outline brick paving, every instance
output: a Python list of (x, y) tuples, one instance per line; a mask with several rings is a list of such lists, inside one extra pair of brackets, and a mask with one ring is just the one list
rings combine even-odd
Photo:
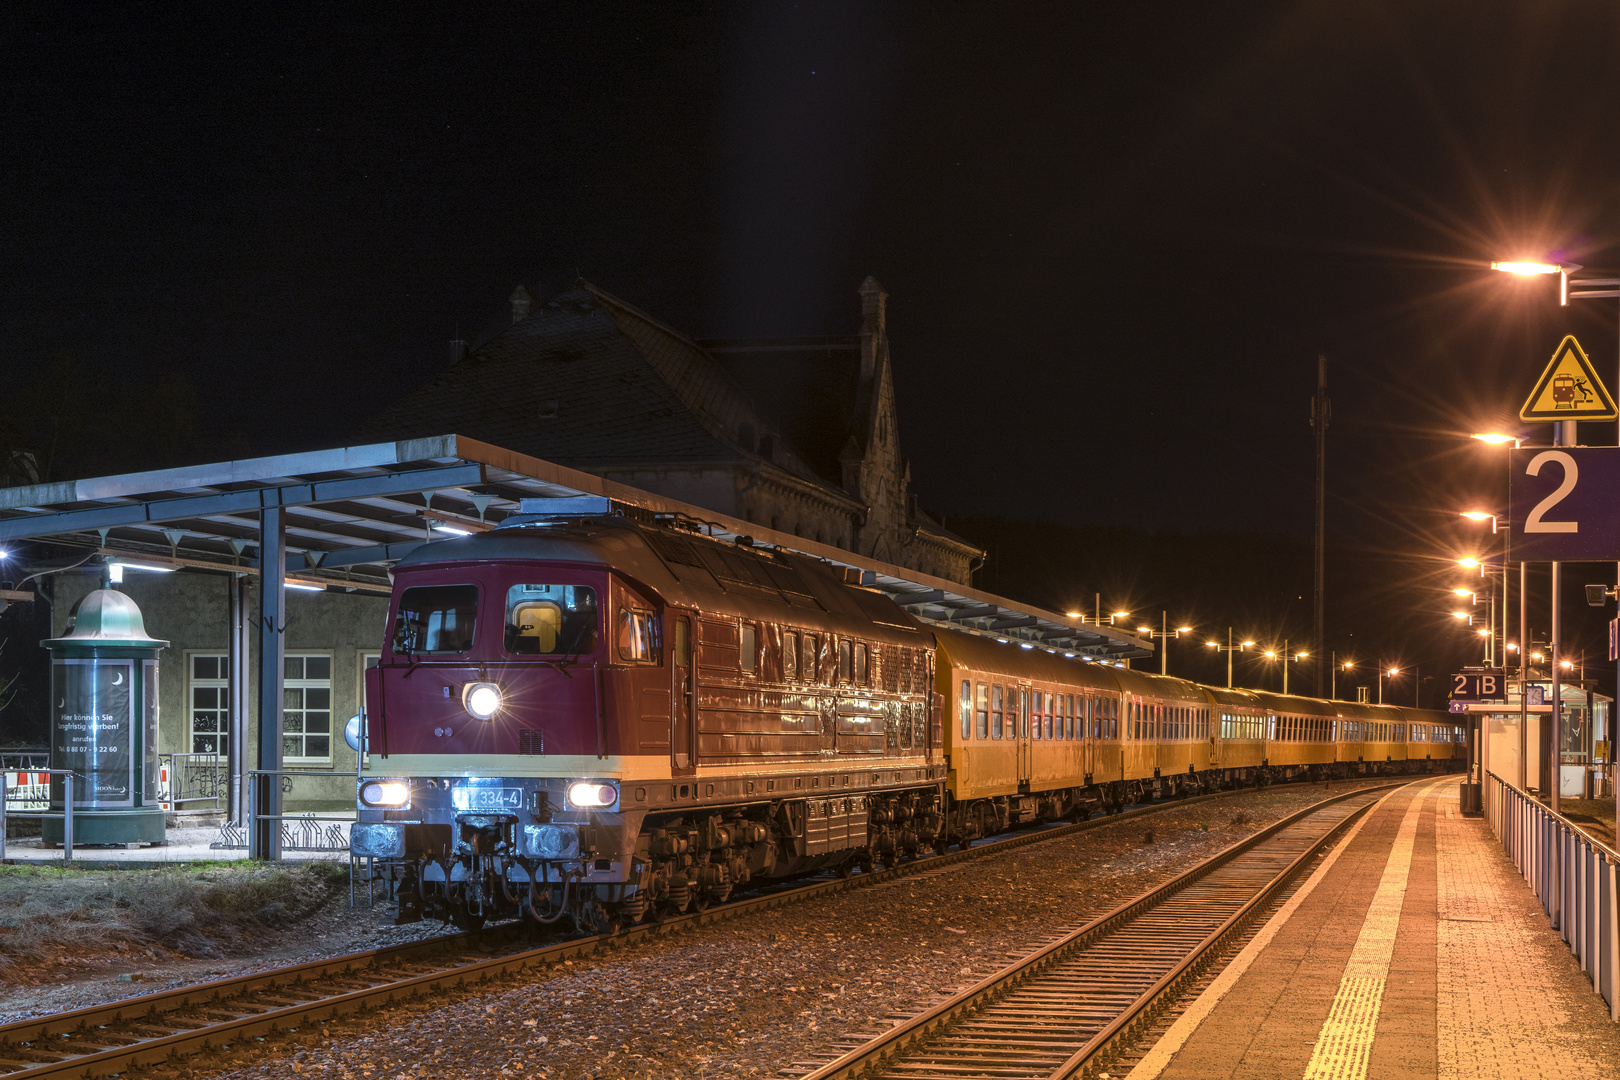
[(1209, 1080), (1213, 1078), (1342, 1080), (1475, 1077), (1552, 1078), (1614, 1077), (1620, 1070), (1620, 1031), (1483, 820), (1459, 816), (1455, 777), (1396, 793), (1373, 811), (1299, 904), (1281, 914), (1274, 935), (1236, 979), (1216, 984), (1165, 1037), (1174, 1054), (1151, 1054), (1130, 1074), (1133, 1080)]

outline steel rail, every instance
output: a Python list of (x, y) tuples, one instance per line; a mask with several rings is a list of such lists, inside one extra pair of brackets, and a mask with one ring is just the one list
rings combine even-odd
[[(1173, 918), (1177, 933), (1131, 926), (1183, 892), (1292, 829), (1346, 801), (1406, 786), (1419, 780), (1364, 787), (1309, 806), (1232, 845), (1203, 862), (986, 977), (961, 992), (804, 1075), (798, 1080), (853, 1080), (858, 1077), (996, 1076), (1065, 1079), (1086, 1075), (1103, 1052), (1136, 1034), (1163, 1002), (1214, 957), (1222, 943), (1243, 926), (1332, 839), (1380, 800), (1374, 797), (1340, 817), (1262, 883), (1238, 890), (1248, 895), (1213, 931), (1186, 942), (1187, 927), (1196, 925), (1196, 914)], [(999, 1002), (1022, 993), (1061, 1013), (1068, 1024), (1099, 1028), (1071, 1051), (1072, 1032), (1044, 1030), (1035, 1021), (1047, 1018), (1030, 1007), (1002, 1019), (989, 1014)], [(1111, 1002), (1138, 967), (1121, 956), (1174, 949), (1181, 953), (1168, 972), (1122, 1002)], [(1091, 950), (1106, 970), (1095, 977), (1074, 968)], [(957, 1036), (953, 1044), (935, 1046), (935, 1042), (974, 1022), (985, 1031)], [(921, 1061), (907, 1063), (908, 1056), (940, 1059), (938, 1070)], [(1220, 899), (1198, 901), (1206, 910)]]
[[(0, 1026), (0, 1079), (39, 1080), (115, 1074), (133, 1065), (143, 1065), (336, 1016), (529, 969), (656, 936), (887, 881), (1202, 802), (1250, 794), (1259, 789), (1245, 788), (1159, 802), (1073, 824), (1034, 830), (954, 852), (911, 860), (885, 869), (774, 891), (674, 917), (628, 925), (617, 933), (574, 938), (506, 955), (398, 978), (374, 969), (473, 944), (475, 935), (453, 934), (252, 973)], [(329, 994), (308, 983), (346, 978), (374, 983)], [(193, 1026), (175, 1015), (205, 1010), (217, 1015)], [(118, 1026), (168, 1029), (159, 1035), (119, 1033)], [(1374, 785), (1340, 795), (1316, 808), (1388, 785)], [(271, 1006), (264, 1008), (249, 995), (261, 995)], [(276, 1000), (306, 995), (309, 1001)], [(58, 1058), (54, 1061), (29, 1061), (41, 1056)], [(241, 1014), (220, 1019), (219, 1012)], [(1269, 835), (1277, 825), (1255, 835)]]

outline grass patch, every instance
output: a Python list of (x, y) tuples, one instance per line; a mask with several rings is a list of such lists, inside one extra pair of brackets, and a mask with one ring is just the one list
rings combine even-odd
[(289, 867), (192, 866), (112, 871), (96, 871), (27, 866), (0, 867), (0, 979), (13, 979), (28, 962), (41, 959), (86, 959), (161, 950), (192, 957), (219, 957), (250, 944), (256, 932), (288, 926), (319, 911), (347, 890), (347, 866), (338, 862), (314, 861)]

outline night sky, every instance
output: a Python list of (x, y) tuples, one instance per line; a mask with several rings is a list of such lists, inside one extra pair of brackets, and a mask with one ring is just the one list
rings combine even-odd
[[(582, 276), (680, 328), (705, 336), (853, 333), (859, 281), (870, 272), (886, 285), (904, 441), (924, 504), (948, 515), (1000, 515), (1073, 525), (1311, 533), (1309, 404), (1319, 350), (1330, 360), (1330, 525), (1341, 593), (1361, 625), (1399, 623), (1402, 643), (1449, 633), (1450, 558), (1482, 543), (1455, 511), (1504, 503), (1504, 458), (1465, 435), (1507, 425), (1561, 336), (1572, 331), (1615, 382), (1616, 301), (1558, 309), (1554, 283), (1489, 273), (1493, 257), (1557, 258), (1620, 271), (1620, 8), (1600, 3), (1440, 2), (1182, 3), (1115, 4), (481, 4), (366, 8), (9, 4), (0, 10), (0, 391), (14, 391), (48, 358), (66, 349), (115, 389), (185, 372), (204, 402), (202, 444), (213, 456), (343, 444), (369, 412), (448, 363), (448, 340), (498, 330), (517, 282), (543, 296)], [(1572, 633), (1596, 655), (1601, 612)], [(1614, 425), (1585, 425), (1582, 442), (1614, 443)]]

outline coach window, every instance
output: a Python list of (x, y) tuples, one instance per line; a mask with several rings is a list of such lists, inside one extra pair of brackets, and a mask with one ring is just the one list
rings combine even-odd
[(753, 624), (743, 623), (740, 628), (739, 643), (739, 657), (741, 670), (746, 673), (753, 673), (757, 670), (758, 657), (757, 629)]
[(1003, 736), (1004, 716), (1004, 687), (1000, 684), (993, 684), (992, 688), (991, 717), (991, 738), (1000, 740)]
[(792, 681), (797, 678), (798, 656), (798, 634), (791, 632), (783, 634), (782, 655), (783, 677), (785, 681)]
[(965, 740), (970, 739), (972, 730), (972, 702), (970, 681), (962, 680), (960, 684), (960, 700), (959, 704), (961, 737)]
[(1029, 717), (1030, 695), (1029, 690), (1020, 690), (1019, 695), (1019, 726), (1016, 731), (1021, 737), (1028, 738), (1030, 734), (1029, 729)]
[(853, 651), (851, 642), (845, 639), (839, 641), (838, 650), (838, 679), (841, 684), (847, 684), (851, 681), (853, 674)]
[(802, 637), (800, 656), (800, 672), (802, 681), (813, 683), (818, 682), (820, 677), (819, 668), (819, 640), (816, 634), (804, 633)]
[(595, 651), (597, 631), (597, 607), (595, 590), (582, 586), (547, 584), (518, 584), (508, 590), (505, 626), (505, 646), (508, 653), (519, 655), (576, 655)]
[(986, 683), (978, 683), (976, 687), (976, 735), (979, 740), (988, 739), (990, 730), (990, 690)]
[(659, 647), (657, 637), (657, 618), (652, 612), (625, 609), (620, 614), (617, 636), (617, 648), (621, 659), (634, 662), (655, 663), (659, 660)]
[(863, 643), (859, 643), (854, 646), (854, 663), (853, 674), (854, 682), (858, 685), (866, 685), (868, 680), (868, 646)]
[(1043, 737), (1041, 732), (1044, 693), (1036, 689), (1031, 695), (1032, 699), (1030, 706), (1033, 714), (1033, 738), (1038, 740)]

